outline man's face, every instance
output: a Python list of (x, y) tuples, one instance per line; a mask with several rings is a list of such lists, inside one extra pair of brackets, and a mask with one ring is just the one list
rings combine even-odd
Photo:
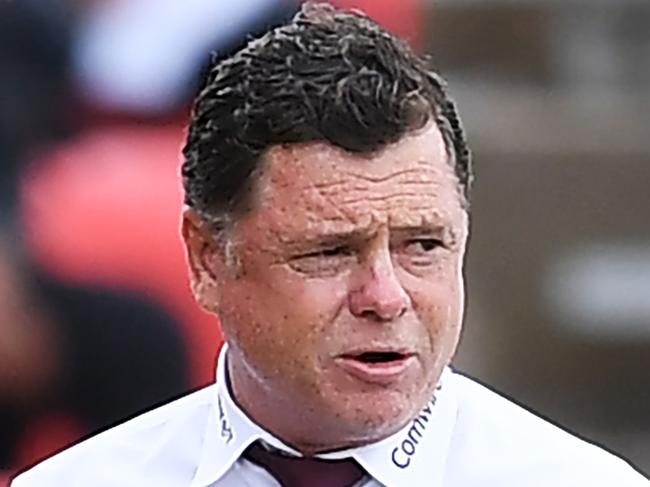
[(196, 280), (214, 279), (215, 283), (194, 283), (203, 305), (219, 314), (226, 339), (229, 344), (230, 371), (235, 395), (255, 419), (265, 422), (263, 408), (281, 408), (299, 432), (299, 424), (309, 425), (324, 445), (351, 445), (384, 438), (402, 427), (430, 400), (444, 365), (449, 363), (457, 345), (461, 328), (464, 295), (462, 268), (468, 225), (466, 213), (462, 207), (457, 179), (448, 161), (444, 143), (438, 129), (432, 124), (373, 155), (351, 154), (323, 142), (277, 146), (267, 152), (251, 211), (234, 224), (221, 259), (197, 259), (212, 269), (194, 274)]

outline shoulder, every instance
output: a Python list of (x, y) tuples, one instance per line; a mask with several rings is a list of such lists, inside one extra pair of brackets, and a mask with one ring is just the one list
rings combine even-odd
[(526, 487), (554, 485), (559, 487), (581, 485), (599, 486), (622, 485), (633, 487), (650, 486), (649, 482), (637, 472), (624, 460), (589, 442), (585, 441), (527, 410), (475, 381), (458, 373), (453, 373), (453, 382), (458, 400), (457, 416), (450, 458), (450, 471), (459, 473), (463, 480), (459, 485), (473, 485), (473, 479), (493, 479), (494, 483), (476, 485), (492, 485)]
[(117, 485), (144, 485), (153, 473), (164, 480), (164, 485), (174, 485), (169, 478), (179, 478), (178, 486), (190, 484), (183, 477), (191, 478), (199, 458), (204, 433), (213, 404), (214, 386), (209, 386), (143, 414), (71, 447), (46, 460), (15, 478), (11, 487), (85, 487), (91, 485), (95, 487), (113, 487)]

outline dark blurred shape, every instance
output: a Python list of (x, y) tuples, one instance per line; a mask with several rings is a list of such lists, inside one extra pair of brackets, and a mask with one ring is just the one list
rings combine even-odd
[(64, 8), (53, 8), (58, 2), (51, 3), (26, 0), (18, 2), (0, 2), (0, 169), (2, 176), (0, 180), (0, 218), (7, 217), (7, 209), (14, 205), (16, 198), (14, 182), (25, 155), (44, 143), (58, 138), (68, 133), (72, 120), (70, 114), (68, 77), (71, 40), (71, 24)]
[[(187, 391), (189, 387), (187, 359), (179, 326), (163, 308), (142, 295), (114, 287), (79, 285), (55, 277), (37, 265), (27, 246), (21, 219), (20, 181), (29, 162), (56, 142), (73, 135), (77, 115), (68, 79), (70, 41), (74, 18), (61, 2), (0, 2), (0, 186), (0, 471), (19, 468), (35, 462), (83, 436), (108, 427), (123, 419)], [(40, 194), (47, 201), (49, 194)]]
[(62, 279), (73, 282), (128, 289), (161, 303), (181, 324), (190, 363), (192, 386), (206, 384), (213, 379), (216, 354), (222, 341), (217, 319), (201, 310), (194, 300), (189, 286), (188, 273), (179, 231), (182, 196), (178, 172), (179, 154), (183, 136), (181, 124), (165, 126), (125, 126), (95, 129), (53, 149), (25, 175), (22, 190), (22, 219), (26, 228), (26, 245), (40, 266)]
[[(187, 369), (183, 344), (176, 322), (147, 300), (118, 290), (72, 286), (35, 270), (31, 278), (29, 309), (24, 312), (24, 319), (37, 321), (48, 330), (41, 330), (49, 339), (44, 350), (51, 360), (34, 366), (50, 370), (34, 370), (47, 379), (39, 382), (39, 387), (10, 398), (0, 398), (0, 429), (3, 433), (0, 440), (0, 467), (8, 468), (23, 467), (48, 455), (83, 436), (106, 428), (124, 419), (180, 394), (187, 389)], [(47, 417), (66, 417), (70, 423), (60, 428), (57, 436), (43, 437), (39, 430)]]

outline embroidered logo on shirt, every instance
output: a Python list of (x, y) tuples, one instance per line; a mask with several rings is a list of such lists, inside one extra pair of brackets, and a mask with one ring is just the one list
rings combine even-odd
[(218, 397), (218, 404), (220, 425), (220, 429), (221, 437), (225, 439), (226, 444), (230, 443), (234, 438), (234, 433), (227, 420), (222, 404), (221, 397)]
[[(422, 410), (418, 416), (412, 420), (411, 426), (407, 431), (407, 437), (401, 442), (400, 446), (396, 447), (392, 450), (391, 456), (393, 464), (402, 469), (406, 468), (410, 465), (412, 456), (416, 453), (419, 442), (422, 438), (433, 411), (433, 407), (436, 405), (437, 399), (434, 392), (434, 395), (428, 404)], [(441, 391), (442, 385), (437, 385), (435, 392)]]

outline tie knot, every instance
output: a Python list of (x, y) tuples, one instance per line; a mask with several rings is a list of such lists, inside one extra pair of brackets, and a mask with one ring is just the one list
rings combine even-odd
[(337, 460), (326, 460), (315, 458), (295, 457), (284, 454), (282, 452), (269, 450), (256, 441), (242, 455), (247, 459), (268, 471), (284, 487), (352, 487), (364, 477), (366, 471), (352, 458)]

